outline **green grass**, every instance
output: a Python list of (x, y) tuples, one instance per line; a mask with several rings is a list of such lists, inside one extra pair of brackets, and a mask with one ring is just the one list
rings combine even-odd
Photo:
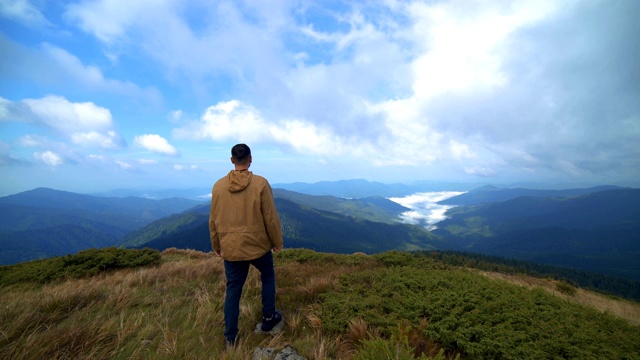
[(73, 278), (83, 278), (118, 269), (154, 265), (159, 264), (161, 258), (157, 250), (148, 249), (134, 250), (111, 247), (100, 249), (89, 249), (70, 255), (27, 262), (6, 266), (0, 266), (0, 286), (5, 286), (17, 283), (38, 283), (43, 284)]
[[(290, 344), (307, 359), (535, 359), (545, 358), (592, 359), (640, 359), (640, 328), (622, 319), (553, 295), (539, 288), (531, 289), (488, 278), (465, 269), (449, 266), (433, 258), (395, 251), (372, 256), (317, 253), (309, 250), (286, 250), (275, 255), (279, 306), (288, 322), (284, 333), (275, 337), (252, 334), (253, 329), (261, 314), (259, 274), (252, 268), (241, 300), (240, 345), (235, 351), (225, 351), (223, 337), (224, 270), (222, 260), (209, 253), (171, 249), (162, 253), (159, 263), (120, 269), (103, 270), (94, 275), (49, 282), (14, 282), (0, 286), (0, 359), (249, 359), (256, 346), (283, 347)], [(575, 293), (563, 283), (561, 291)]]

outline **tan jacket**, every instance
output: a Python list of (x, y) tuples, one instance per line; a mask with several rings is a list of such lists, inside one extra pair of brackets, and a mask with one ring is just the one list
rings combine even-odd
[(275, 206), (271, 187), (266, 179), (247, 170), (240, 171), (232, 170), (227, 175), (216, 182), (212, 189), (212, 197), (209, 224), (211, 244), (214, 251), (219, 251), (224, 259), (230, 261), (251, 260), (261, 257), (273, 248), (281, 249), (283, 245), (282, 233), (280, 220)]

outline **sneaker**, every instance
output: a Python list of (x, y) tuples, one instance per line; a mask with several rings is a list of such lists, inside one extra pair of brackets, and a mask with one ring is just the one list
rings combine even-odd
[(282, 321), (282, 316), (280, 312), (281, 311), (276, 310), (272, 316), (268, 318), (263, 317), (262, 325), (261, 326), (261, 330), (264, 332), (268, 332), (272, 330), (276, 325)]
[(226, 339), (225, 344), (226, 342), (226, 350), (231, 350), (235, 349), (235, 348), (237, 344), (237, 338), (235, 339)]

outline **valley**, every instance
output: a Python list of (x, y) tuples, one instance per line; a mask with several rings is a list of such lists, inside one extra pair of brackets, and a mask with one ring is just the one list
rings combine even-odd
[[(575, 273), (586, 272), (590, 278), (601, 276), (625, 283), (621, 288), (628, 288), (630, 283), (640, 281), (640, 266), (635, 260), (640, 254), (640, 242), (637, 235), (640, 228), (640, 190), (607, 186), (593, 188), (558, 190), (542, 190), (484, 187), (463, 191), (428, 191), (405, 193), (417, 189), (376, 183), (368, 184), (355, 179), (352, 183), (319, 183), (314, 191), (312, 184), (307, 184), (307, 194), (279, 188), (273, 190), (282, 225), (286, 247), (345, 254), (360, 252), (373, 254), (391, 250), (408, 251), (455, 251), (515, 260), (572, 271), (571, 280), (580, 277)], [(0, 225), (0, 262), (4, 265), (75, 253), (84, 249), (110, 247), (168, 249), (177, 248), (211, 252), (208, 230), (209, 202), (179, 197), (152, 199), (133, 197), (107, 197), (77, 194), (48, 189), (35, 190), (0, 198), (0, 208), (4, 215)], [(342, 197), (337, 195), (353, 195), (354, 188), (363, 193), (375, 191), (399, 196)]]

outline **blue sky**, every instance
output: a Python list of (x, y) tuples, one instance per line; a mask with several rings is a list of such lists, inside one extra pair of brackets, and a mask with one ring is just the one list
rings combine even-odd
[(229, 149), (234, 143), (246, 142), (253, 150), (253, 171), (276, 183), (311, 182), (363, 178), (371, 181), (408, 183), (425, 180), (502, 184), (533, 183), (555, 186), (610, 184), (640, 187), (640, 46), (638, 42), (640, 2), (634, 0), (520, 1), (316, 1), (100, 0), (82, 1), (0, 0), (0, 196), (43, 186), (83, 193), (120, 188), (177, 188), (208, 187), (231, 168)]

